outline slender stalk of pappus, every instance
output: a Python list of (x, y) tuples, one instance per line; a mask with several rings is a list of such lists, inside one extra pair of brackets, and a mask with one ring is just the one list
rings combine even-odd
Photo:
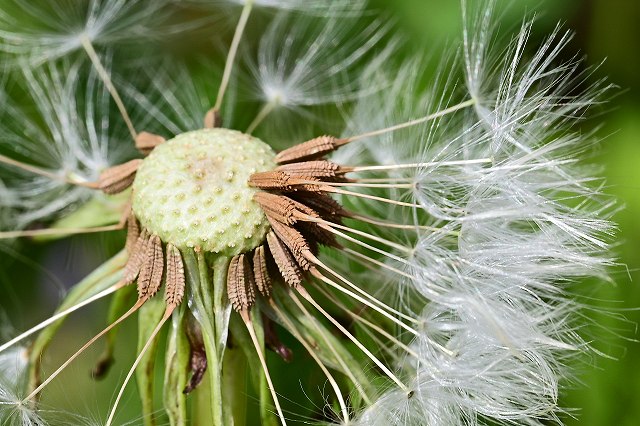
[(231, 75), (240, 43), (253, 7), (254, 0), (246, 0), (236, 27), (230, 48), (226, 60), (222, 78), (213, 108), (206, 114), (204, 121), (205, 127), (211, 128), (220, 126), (220, 111), (224, 98), (227, 89), (230, 81)]
[(107, 333), (138, 310), (143, 305), (146, 300), (138, 300), (127, 312), (89, 340), (77, 351), (65, 361), (62, 365), (27, 396), (23, 399), (22, 403), (29, 401), (36, 397), (40, 392), (43, 389), (69, 365), (90, 346)]
[(307, 341), (302, 335), (295, 325), (284, 313), (271, 298), (269, 301), (271, 307), (287, 328), (299, 342), (300, 342), (322, 371), (333, 389), (341, 409), (344, 421), (348, 424), (349, 420), (349, 412), (341, 390), (335, 379)]
[(82, 186), (90, 188), (95, 188), (94, 183), (78, 180), (71, 177), (65, 176), (22, 162), (16, 160), (0, 154), (0, 162), (40, 176), (46, 177), (54, 181), (58, 181), (60, 182), (78, 186)]
[(125, 285), (122, 281), (72, 306), (59, 312), (26, 331), (0, 346), (0, 353), (4, 351), (15, 344), (48, 326), (60, 319), (65, 317), (83, 307), (111, 294), (112, 294), (121, 288)]
[(248, 311), (241, 311), (240, 314), (242, 319), (245, 324), (250, 336), (264, 373), (270, 391), (281, 423), (284, 426), (287, 424), (281, 407), (277, 393), (273, 384), (262, 348), (255, 332), (253, 324)]
[(138, 365), (165, 323), (171, 316), (177, 306), (173, 304), (168, 305), (162, 318), (152, 332), (141, 351), (136, 358), (119, 390), (115, 401), (109, 415), (105, 426), (111, 426), (117, 410), (117, 408), (121, 399), (127, 384), (133, 375)]
[(113, 83), (108, 71), (106, 70), (99, 57), (89, 37), (83, 34), (80, 38), (81, 43), (103, 83), (111, 95), (134, 141), (137, 139), (138, 135), (122, 99)]

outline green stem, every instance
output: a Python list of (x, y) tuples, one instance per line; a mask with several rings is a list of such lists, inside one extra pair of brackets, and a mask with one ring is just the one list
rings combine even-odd
[[(215, 372), (217, 381), (215, 390), (218, 394), (218, 400), (224, 401), (222, 386), (223, 360), (228, 336), (229, 322), (231, 307), (227, 299), (226, 288), (227, 271), (230, 262), (230, 258), (224, 257), (215, 257), (213, 260), (213, 298), (212, 296), (216, 338), (216, 352), (217, 367)], [(233, 419), (231, 410), (224, 410), (225, 405), (222, 404), (222, 413), (225, 421), (224, 425), (233, 425)], [(208, 268), (203, 255), (199, 260), (200, 268), (208, 273)], [(208, 369), (212, 369), (210, 363)]]
[(215, 258), (213, 262), (214, 272), (212, 281), (209, 267), (203, 253), (195, 253), (191, 251), (183, 253), (190, 290), (193, 296), (193, 303), (192, 310), (201, 327), (207, 359), (207, 376), (209, 380), (209, 399), (208, 404), (210, 408), (213, 426), (225, 426), (230, 424), (230, 415), (225, 413), (222, 395), (222, 359), (226, 342), (229, 309), (224, 306), (229, 304), (224, 300), (224, 290), (226, 286), (226, 273), (230, 259), (226, 257)]

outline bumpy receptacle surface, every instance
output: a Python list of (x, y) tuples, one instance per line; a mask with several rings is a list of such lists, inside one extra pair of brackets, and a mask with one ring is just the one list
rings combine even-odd
[(163, 240), (181, 248), (200, 246), (205, 251), (231, 256), (253, 249), (263, 241), (269, 228), (267, 220), (258, 204), (253, 199), (255, 189), (248, 186), (247, 181), (252, 173), (269, 170), (275, 166), (274, 160), (275, 154), (267, 144), (252, 136), (228, 129), (203, 129), (182, 134), (155, 148), (138, 169), (133, 186), (133, 210), (141, 225)]

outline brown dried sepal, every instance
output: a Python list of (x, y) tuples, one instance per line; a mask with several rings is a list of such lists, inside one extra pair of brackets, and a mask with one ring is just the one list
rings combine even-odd
[(177, 306), (181, 303), (184, 295), (185, 285), (185, 274), (183, 261), (179, 249), (171, 244), (167, 244), (166, 251), (167, 251), (166, 268), (167, 266), (166, 276), (165, 299), (168, 307), (169, 305)]
[(132, 185), (138, 168), (143, 161), (139, 159), (135, 159), (127, 162), (104, 170), (101, 174), (98, 181), (98, 188), (107, 194), (116, 194), (123, 191)]
[(341, 144), (341, 140), (331, 136), (321, 136), (296, 145), (282, 151), (276, 155), (276, 162), (280, 164), (318, 159), (338, 148)]
[(286, 283), (292, 287), (296, 287), (301, 286), (303, 274), (294, 257), (284, 243), (276, 236), (274, 232), (270, 232), (267, 236), (267, 242), (270, 251), (281, 275)]
[(156, 294), (161, 284), (164, 270), (164, 258), (163, 254), (162, 243), (160, 239), (156, 234), (150, 237), (146, 247), (145, 260), (142, 265), (138, 279), (138, 295), (139, 299), (149, 298)]
[(294, 177), (283, 171), (267, 171), (252, 174), (249, 178), (249, 185), (260, 189), (267, 190), (294, 191), (300, 190), (314, 192), (319, 192), (321, 187), (313, 182), (321, 183), (318, 180), (310, 176), (304, 177)]
[(133, 283), (139, 275), (142, 266), (146, 259), (147, 251), (147, 247), (150, 237), (147, 231), (143, 229), (140, 235), (137, 239), (130, 254), (124, 269), (124, 275), (123, 279), (126, 285)]
[(247, 312), (252, 308), (255, 303), (255, 284), (251, 268), (244, 254), (241, 254), (233, 257), (228, 268), (227, 279), (227, 291), (228, 297), (235, 311), (240, 312)]
[(222, 126), (222, 118), (218, 109), (212, 108), (205, 114), (204, 121), (204, 128), (218, 128)]
[(166, 141), (165, 137), (151, 133), (143, 131), (138, 134), (135, 140), (135, 145), (138, 150), (143, 154), (147, 155), (155, 148)]
[(190, 363), (191, 377), (188, 383), (183, 390), (183, 394), (188, 394), (194, 390), (200, 383), (204, 377), (208, 365), (205, 347), (201, 327), (197, 321), (189, 311), (187, 311), (185, 320), (186, 324), (185, 329), (190, 348)]
[(255, 249), (253, 259), (253, 265), (254, 277), (258, 290), (263, 296), (268, 298), (271, 294), (272, 284), (268, 269), (265, 247), (261, 245)]

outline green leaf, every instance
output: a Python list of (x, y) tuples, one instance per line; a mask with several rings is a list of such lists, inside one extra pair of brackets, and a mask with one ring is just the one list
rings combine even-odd
[[(224, 352), (228, 330), (228, 319), (230, 310), (225, 302), (224, 293), (226, 286), (226, 274), (230, 259), (226, 257), (218, 257), (213, 262), (213, 275), (203, 253), (189, 250), (183, 253), (183, 257), (188, 285), (189, 298), (193, 301), (191, 308), (193, 314), (201, 327), (208, 362), (207, 373), (208, 381), (203, 381), (197, 390), (198, 394), (198, 403), (204, 398), (203, 394), (208, 392), (208, 399), (207, 404), (210, 411), (212, 426), (229, 426), (234, 423), (230, 413), (225, 408), (223, 402), (222, 379), (222, 356)], [(204, 389), (208, 382), (208, 389)], [(200, 406), (195, 410), (202, 410)]]

